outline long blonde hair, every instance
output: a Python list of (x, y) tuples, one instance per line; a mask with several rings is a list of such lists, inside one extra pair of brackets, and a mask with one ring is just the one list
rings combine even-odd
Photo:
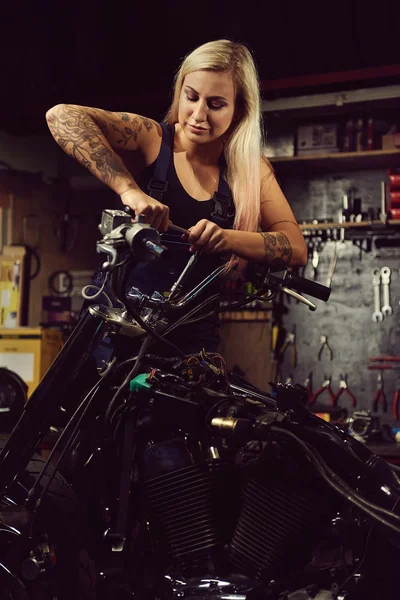
[(174, 124), (178, 122), (178, 109), (180, 94), (186, 75), (199, 70), (207, 70), (231, 73), (236, 94), (236, 109), (239, 113), (238, 121), (233, 121), (224, 145), (224, 153), (227, 166), (226, 178), (232, 192), (235, 205), (235, 219), (234, 228), (249, 231), (258, 231), (260, 215), (260, 162), (262, 151), (261, 103), (259, 77), (250, 51), (245, 45), (225, 39), (204, 43), (186, 56), (179, 67), (174, 80), (172, 104), (165, 118), (165, 123)]

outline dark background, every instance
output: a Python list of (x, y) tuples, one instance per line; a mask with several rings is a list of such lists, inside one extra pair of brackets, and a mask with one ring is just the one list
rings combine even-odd
[(20, 136), (45, 131), (44, 114), (53, 104), (67, 102), (142, 113), (160, 119), (168, 107), (172, 78), (183, 56), (204, 41), (225, 37), (248, 44), (254, 52), (265, 95), (270, 81), (290, 77), (400, 64), (400, 0), (382, 0), (370, 4), (366, 1), (304, 2), (285, 0), (273, 2), (259, 2), (252, 0), (240, 3), (204, 0), (175, 0), (171, 2), (132, 1), (128, 4), (111, 2), (105, 4), (91, 0), (68, 4), (46, 0), (32, 2), (3, 3), (0, 13), (0, 73), (2, 81), (0, 99), (0, 128)]

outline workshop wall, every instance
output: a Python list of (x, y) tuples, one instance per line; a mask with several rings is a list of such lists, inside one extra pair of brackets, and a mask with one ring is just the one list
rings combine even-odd
[[(40, 174), (36, 175), (20, 172), (10, 173), (6, 171), (0, 174), (0, 245), (22, 245), (34, 252), (37, 258), (33, 258), (31, 272), (37, 271), (29, 286), (29, 310), (28, 325), (37, 327), (47, 316), (42, 310), (42, 297), (49, 293), (48, 282), (50, 274), (62, 270), (95, 270), (100, 262), (99, 256), (96, 252), (96, 241), (98, 237), (98, 225), (100, 221), (102, 209), (112, 207), (115, 195), (106, 188), (98, 190), (59, 190), (59, 193), (43, 181)], [(68, 193), (68, 203), (65, 202)]]
[[(303, 384), (311, 371), (314, 392), (319, 389), (326, 375), (332, 376), (332, 389), (337, 392), (340, 374), (347, 374), (349, 387), (357, 397), (357, 409), (367, 410), (371, 407), (377, 384), (378, 371), (368, 371), (369, 357), (380, 355), (400, 355), (400, 277), (399, 266), (400, 248), (378, 249), (373, 245), (370, 252), (362, 252), (350, 241), (338, 242), (338, 259), (332, 283), (332, 294), (327, 304), (316, 300), (317, 312), (310, 312), (305, 305), (296, 303), (293, 299), (286, 306), (288, 312), (284, 317), (284, 326), (289, 332), (296, 323), (298, 364), (295, 369), (291, 366), (289, 353), (284, 357), (282, 365), (282, 381), (292, 375), (295, 382)], [(282, 177), (277, 176), (298, 220), (323, 219), (337, 222), (337, 216), (342, 207), (342, 196), (353, 190), (356, 197), (361, 198), (363, 212), (371, 208), (379, 212), (381, 181), (388, 179), (384, 170), (365, 171), (301, 176), (293, 175)], [(373, 323), (374, 301), (372, 279), (373, 268), (387, 266), (391, 269), (390, 297), (393, 314), (379, 323)], [(388, 411), (385, 415), (380, 407), (378, 412), (384, 423), (394, 424), (392, 413), (392, 401), (396, 384), (400, 371), (383, 371), (384, 387), (388, 403)], [(325, 285), (335, 242), (329, 241), (321, 249), (317, 280)], [(319, 362), (320, 335), (326, 335), (333, 354), (333, 361), (329, 360), (325, 350)], [(309, 263), (304, 274), (305, 278), (313, 278), (313, 269)], [(329, 396), (325, 393), (320, 399), (329, 406)], [(350, 403), (343, 398), (339, 403), (350, 408)]]

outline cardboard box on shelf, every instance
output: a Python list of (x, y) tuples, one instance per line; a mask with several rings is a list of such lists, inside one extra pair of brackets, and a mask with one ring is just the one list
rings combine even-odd
[(390, 134), (382, 135), (382, 149), (385, 150), (399, 150), (400, 148), (400, 133), (393, 133), (395, 134)]
[(44, 328), (17, 327), (12, 329), (0, 328), (0, 367), (5, 367), (18, 374), (25, 382), (28, 386), (28, 398), (41, 380), (58, 354), (62, 347), (62, 332), (56, 329)]
[(299, 126), (297, 129), (297, 153), (301, 154), (305, 151), (310, 154), (314, 151), (318, 150), (328, 154), (332, 152), (338, 151), (338, 144), (337, 123), (327, 123), (325, 124), (315, 124)]

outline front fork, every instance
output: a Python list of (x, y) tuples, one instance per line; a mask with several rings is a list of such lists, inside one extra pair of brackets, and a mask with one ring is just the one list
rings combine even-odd
[(0, 499), (21, 471), (24, 471), (38, 445), (53, 423), (58, 413), (68, 388), (77, 376), (92, 353), (93, 348), (105, 324), (99, 315), (87, 311), (70, 336), (48, 371), (27, 402), (21, 416), (10, 435), (0, 455)]

